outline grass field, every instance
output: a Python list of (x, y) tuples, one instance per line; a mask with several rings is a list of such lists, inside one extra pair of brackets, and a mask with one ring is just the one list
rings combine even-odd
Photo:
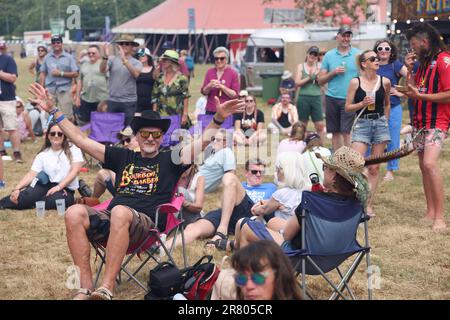
[[(401, 160), (401, 168), (392, 182), (380, 183), (374, 207), (377, 216), (369, 222), (370, 244), (372, 248), (372, 263), (380, 268), (381, 276), (380, 288), (374, 291), (374, 299), (450, 299), (450, 251), (448, 247), (450, 232), (433, 233), (429, 224), (419, 222), (425, 211), (425, 204), (417, 158), (414, 154)], [(59, 217), (55, 211), (47, 211), (46, 218), (37, 219), (34, 210), (21, 211), (1, 210), (0, 218), (0, 299), (69, 299), (72, 293), (66, 288), (67, 268), (73, 264), (67, 248), (63, 218)], [(27, 142), (22, 147), (25, 163), (21, 164), (5, 161), (5, 178), (7, 185), (6, 189), (0, 191), (2, 197), (9, 194), (17, 181), (29, 170), (33, 159), (42, 144), (42, 138), (36, 143)], [(440, 159), (440, 167), (444, 180), (446, 214), (449, 215), (450, 183), (450, 144), (448, 140)], [(33, 78), (26, 69), (30, 59), (17, 60), (19, 67), (18, 93), (24, 100), (28, 97), (27, 88)], [(143, 291), (131, 284), (125, 283), (116, 288), (116, 299), (143, 299)], [(193, 111), (207, 66), (196, 66), (196, 76), (191, 83), (190, 111)], [(204, 241), (198, 241), (188, 248), (189, 263), (193, 263), (204, 254)], [(365, 275), (361, 268), (352, 280), (356, 286), (355, 294), (363, 298), (366, 287)], [(323, 282), (313, 278), (309, 280), (314, 292), (320, 297), (327, 297), (327, 292)], [(205, 210), (210, 210), (219, 206), (220, 193), (207, 194)], [(81, 177), (92, 184), (96, 171), (81, 173)], [(270, 117), (269, 108), (259, 100), (259, 106), (265, 113), (267, 121)], [(214, 252), (215, 261), (219, 263), (223, 254), (219, 252)], [(148, 268), (139, 278), (146, 281), (148, 274)], [(238, 172), (243, 179), (243, 169), (240, 164)], [(265, 179), (269, 182), (274, 177), (267, 175)], [(176, 259), (181, 262), (179, 251)], [(381, 176), (386, 172), (383, 165)], [(92, 263), (96, 258), (92, 255)]]

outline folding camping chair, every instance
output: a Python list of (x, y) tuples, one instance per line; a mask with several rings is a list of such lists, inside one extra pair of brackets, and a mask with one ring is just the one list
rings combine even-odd
[(171, 116), (164, 116), (161, 118), (166, 119), (170, 119), (171, 121), (170, 126), (166, 133), (164, 134), (163, 139), (161, 146), (165, 147), (169, 147), (174, 145), (178, 143), (179, 141), (171, 139), (173, 134), (175, 130), (180, 129), (181, 125), (181, 117), (178, 115), (173, 115)]
[[(356, 299), (350, 287), (349, 282), (365, 255), (366, 259), (368, 286), (368, 299), (372, 300), (372, 290), (370, 280), (370, 250), (368, 236), (367, 216), (358, 201), (354, 199), (343, 201), (322, 193), (303, 191), (302, 200), (296, 211), (301, 214), (301, 228), (302, 250), (286, 252), (294, 264), (297, 275), (301, 275), (301, 286), (305, 295), (313, 298), (307, 289), (306, 275), (321, 275), (332, 288), (333, 292), (329, 299), (348, 299), (344, 292), (347, 290), (351, 299)], [(357, 232), (361, 222), (364, 226), (364, 236), (365, 246), (361, 246), (357, 240)], [(351, 257), (352, 263), (344, 275), (340, 268), (341, 264)], [(340, 279), (338, 284), (334, 283), (327, 274), (335, 269)]]
[[(125, 119), (125, 113), (93, 112), (91, 112), (91, 122), (79, 128), (82, 131), (89, 131), (88, 137), (93, 140), (103, 144), (114, 144), (120, 141), (117, 135), (124, 127)], [(89, 166), (92, 167), (94, 166), (94, 162), (92, 158), (85, 155)]]
[[(187, 268), (187, 261), (184, 237), (184, 229), (182, 221), (182, 216), (181, 209), (184, 199), (184, 195), (175, 194), (170, 203), (164, 204), (157, 207), (155, 219), (155, 227), (148, 230), (147, 238), (137, 246), (128, 248), (127, 252), (127, 256), (121, 266), (120, 271), (116, 280), (119, 285), (122, 281), (121, 273), (124, 272), (128, 277), (127, 282), (132, 280), (146, 292), (148, 291), (146, 285), (137, 279), (137, 275), (142, 268), (146, 265), (150, 259), (159, 264), (160, 262), (158, 255), (161, 249), (171, 262), (176, 266), (176, 263), (173, 258), (174, 241), (171, 248), (167, 248), (163, 240), (169, 233), (175, 233), (174, 240), (181, 232), (182, 242), (182, 247), (184, 268)], [(96, 288), (102, 269), (106, 262), (106, 243), (93, 241), (91, 243), (100, 259), (100, 264), (95, 277), (94, 286)], [(134, 270), (129, 270), (128, 265), (136, 255), (141, 258), (142, 253), (146, 255), (145, 259), (141, 260), (139, 266)], [(159, 216), (163, 214), (167, 216), (165, 231), (161, 231), (157, 229)], [(100, 209), (106, 208), (108, 204), (102, 204), (98, 207), (93, 207)]]

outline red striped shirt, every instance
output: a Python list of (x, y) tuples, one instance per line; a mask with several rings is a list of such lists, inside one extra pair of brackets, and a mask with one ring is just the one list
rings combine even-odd
[[(450, 90), (450, 52), (441, 52), (437, 57), (427, 68), (420, 66), (415, 76), (416, 85), (420, 93), (433, 94)], [(413, 115), (413, 121), (414, 127), (419, 129), (424, 127), (427, 129), (432, 129), (436, 128), (447, 132), (450, 124), (450, 103), (438, 103), (422, 100), (416, 100)]]

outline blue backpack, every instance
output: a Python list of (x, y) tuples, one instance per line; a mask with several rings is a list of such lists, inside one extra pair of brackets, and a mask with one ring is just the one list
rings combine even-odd
[(192, 57), (190, 56), (186, 56), (185, 61), (186, 64), (189, 70), (193, 70), (194, 68), (194, 62)]

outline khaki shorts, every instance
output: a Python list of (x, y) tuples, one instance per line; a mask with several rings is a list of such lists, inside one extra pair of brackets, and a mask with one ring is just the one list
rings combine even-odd
[(15, 130), (18, 128), (18, 124), (16, 112), (16, 102), (17, 101), (14, 100), (10, 101), (0, 101), (0, 128), (1, 128), (7, 131), (11, 130)]
[[(88, 212), (90, 224), (87, 233), (88, 239), (92, 242), (98, 242), (105, 246), (109, 236), (110, 226), (111, 212), (107, 210), (103, 210), (99, 211), (89, 206), (85, 206)], [(133, 218), (129, 230), (129, 249), (138, 247), (149, 235), (149, 229), (154, 228), (154, 223), (148, 216), (133, 209), (129, 208), (133, 214)]]
[(56, 105), (65, 116), (70, 119), (73, 119), (73, 103), (71, 93), (69, 89), (68, 91), (62, 92), (56, 92), (56, 94), (51, 94), (56, 104)]

